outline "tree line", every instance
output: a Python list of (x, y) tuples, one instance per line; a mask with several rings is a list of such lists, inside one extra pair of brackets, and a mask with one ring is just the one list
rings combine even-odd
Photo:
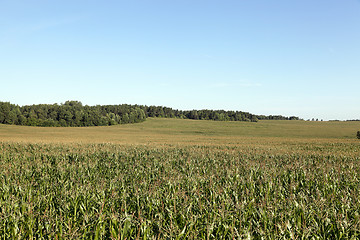
[(268, 116), (251, 114), (246, 112), (236, 111), (214, 110), (188, 110), (186, 111), (173, 109), (168, 107), (158, 106), (128, 105), (129, 104), (113, 105), (100, 105), (92, 106), (84, 105), (78, 101), (67, 101), (62, 104), (43, 104), (20, 106), (6, 102), (0, 102), (0, 124), (9, 124), (33, 126), (60, 126), (64, 127), (68, 126), (72, 127), (89, 126), (104, 126), (122, 124), (143, 122), (148, 117), (176, 118), (202, 120), (227, 121), (245, 121), (256, 122), (259, 120), (298, 120), (298, 117)]
[(189, 119), (202, 120), (229, 121), (243, 121), (256, 122), (259, 120), (300, 120), (300, 118), (295, 116), (286, 117), (279, 115), (271, 115), (267, 116), (263, 115), (255, 115), (247, 112), (237, 111), (213, 110), (206, 110), (208, 109), (202, 110), (175, 110), (171, 108), (159, 106), (140, 106), (145, 112), (147, 117), (154, 117), (177, 118)]
[(60, 126), (64, 127), (68, 126), (72, 127), (87, 126), (102, 126), (140, 122), (145, 121), (146, 117), (144, 111), (139, 107), (125, 104), (121, 105), (111, 105), (83, 106), (81, 102), (77, 101), (67, 101), (63, 104), (44, 104), (20, 106), (6, 102), (0, 102), (0, 123), (7, 124), (34, 126)]

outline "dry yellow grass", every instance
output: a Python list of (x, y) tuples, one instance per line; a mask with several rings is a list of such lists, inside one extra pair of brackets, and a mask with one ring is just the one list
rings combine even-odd
[(161, 142), (165, 143), (184, 142), (202, 140), (219, 140), (222, 142), (224, 138), (229, 139), (260, 137), (268, 137), (305, 139), (356, 139), (356, 133), (360, 128), (360, 122), (317, 122), (295, 121), (261, 121), (256, 123), (244, 122), (224, 122), (193, 120), (170, 119), (156, 118), (149, 118), (146, 122), (134, 124), (98, 127), (37, 127), (6, 125), (0, 125), (0, 139), (4, 141), (35, 142), (92, 142), (96, 143), (101, 142), (124, 143), (142, 143)]
[(5, 125), (0, 125), (0, 141), (11, 142), (40, 143), (108, 143), (132, 145), (162, 145), (166, 146), (173, 145), (237, 145), (262, 148), (283, 149), (285, 144), (287, 150), (292, 149), (291, 146), (297, 147), (297, 143), (307, 144), (314, 148), (316, 144), (347, 143), (359, 144), (360, 141), (355, 136), (357, 131), (360, 130), (360, 122), (317, 122), (295, 121), (260, 121), (256, 123), (246, 122), (223, 122), (192, 120), (150, 118), (145, 122), (136, 124), (120, 125), (104, 127), (90, 127), (74, 128), (68, 127), (64, 128), (60, 127), (36, 127)]

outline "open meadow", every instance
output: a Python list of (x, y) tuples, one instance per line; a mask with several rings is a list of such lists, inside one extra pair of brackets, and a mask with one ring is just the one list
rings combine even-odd
[(155, 118), (150, 118), (142, 123), (101, 127), (37, 127), (0, 125), (0, 239), (360, 239), (360, 140), (356, 138), (356, 132), (360, 130), (360, 122), (261, 121), (257, 122), (224, 122)]

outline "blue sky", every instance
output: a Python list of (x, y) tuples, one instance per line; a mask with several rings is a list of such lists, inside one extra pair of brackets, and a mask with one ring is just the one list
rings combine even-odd
[(60, 1), (40, 0), (0, 0), (0, 100), (22, 105), (44, 103), (61, 103), (67, 100), (78, 100), (89, 105), (122, 103), (166, 106), (178, 109), (214, 109), (239, 110), (259, 114), (297, 115), (303, 118), (336, 119), (360, 119), (360, 0), (354, 0), (272, 0), (173, 0), (142, 0), (122, 1), (64, 0)]

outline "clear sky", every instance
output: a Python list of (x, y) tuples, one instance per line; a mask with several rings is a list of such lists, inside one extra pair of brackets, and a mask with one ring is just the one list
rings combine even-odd
[(78, 100), (87, 105), (106, 104), (124, 104), (160, 105), (180, 109), (218, 109), (246, 111), (256, 114), (279, 114), (287, 116), (294, 115), (304, 118), (335, 119), (360, 119), (360, 0), (152, 0), (102, 1), (86, 0), (0, 0), (0, 100), (22, 105), (45, 103), (62, 103), (68, 100)]

